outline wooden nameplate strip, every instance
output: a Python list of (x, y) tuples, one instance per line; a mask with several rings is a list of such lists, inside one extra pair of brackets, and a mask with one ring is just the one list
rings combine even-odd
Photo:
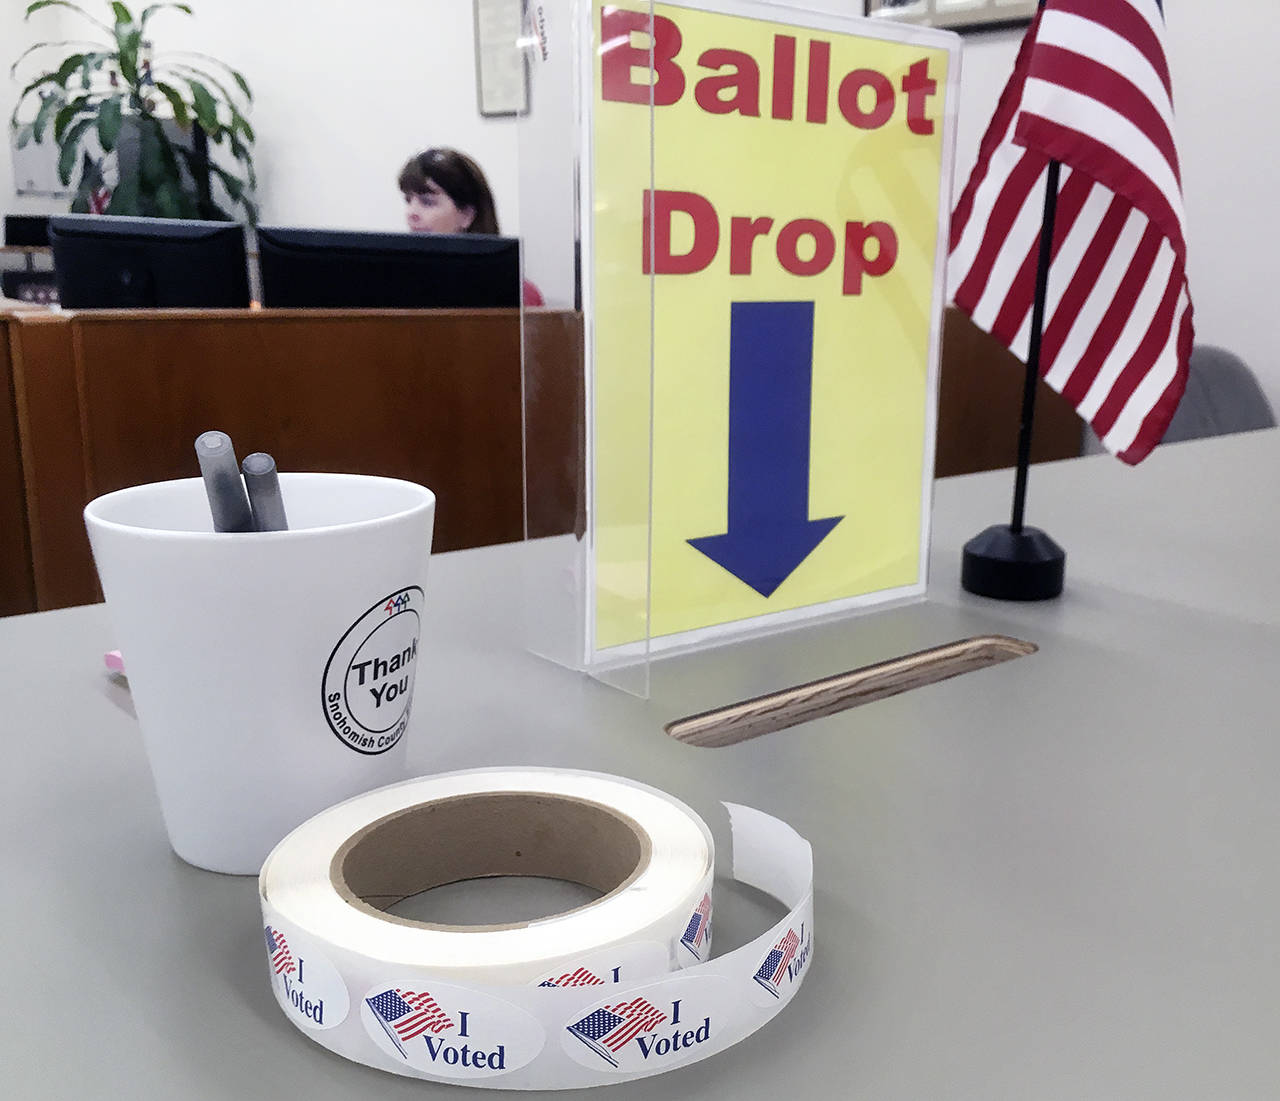
[(965, 639), (871, 665), (670, 722), (664, 729), (674, 739), (693, 746), (712, 748), (731, 745), (982, 668), (1036, 652), (1036, 644), (1006, 636), (990, 635)]

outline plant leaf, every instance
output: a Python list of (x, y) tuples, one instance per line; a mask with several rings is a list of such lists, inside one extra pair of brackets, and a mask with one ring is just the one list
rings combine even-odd
[(118, 0), (114, 0), (111, 4), (117, 25), (122, 24), (131, 24), (134, 22), (132, 14), (128, 8)]
[(218, 77), (204, 69), (182, 62), (166, 62), (167, 67), (173, 70), (174, 75), (190, 84), (192, 76), (198, 78), (208, 86), (215, 90), (221, 96), (221, 100), (230, 106), (234, 106), (233, 98), (226, 87)]
[(166, 178), (157, 185), (154, 193), (159, 216), (167, 218), (180, 218), (183, 213), (179, 190), (172, 180)]
[(171, 8), (179, 10), (189, 15), (193, 14), (192, 8), (184, 3), (156, 3), (149, 6), (143, 10), (140, 20), (140, 26), (145, 30), (146, 25), (154, 14), (163, 9), (167, 8)]
[(137, 85), (139, 77), (139, 54), (142, 41), (141, 31), (131, 24), (117, 24), (116, 35), (118, 46), (118, 59), (121, 75), (128, 84)]
[[(251, 220), (256, 218), (256, 207), (250, 197), (253, 189), (251, 165), (246, 165), (251, 179), (248, 183), (219, 165), (199, 157), (193, 150), (176, 145), (175, 151), (180, 154), (186, 164), (193, 182), (207, 171), (211, 181), (215, 176), (219, 179), (235, 205), (242, 205)], [(211, 199), (207, 205), (202, 203), (197, 217), (206, 218), (229, 219), (229, 215)]]
[(41, 49), (71, 46), (97, 46), (101, 44), (89, 40), (69, 39), (67, 40), (51, 40), (39, 42), (27, 48), (13, 63), (10, 68), (10, 78), (14, 77), (19, 66), (29, 55)]
[(109, 153), (114, 150), (121, 127), (122, 115), (122, 102), (120, 97), (116, 96), (106, 100), (99, 105), (97, 115), (97, 131), (100, 143), (104, 152)]
[(232, 107), (233, 122), (232, 127), (233, 131), (238, 129), (243, 133), (246, 140), (250, 143), (254, 143), (256, 139), (255, 133), (248, 121), (239, 111)]
[(256, 190), (257, 184), (257, 178), (252, 159), (251, 151), (241, 143), (234, 132), (230, 136), (230, 148), (233, 155), (243, 166), (250, 190)]
[(66, 86), (72, 75), (84, 65), (87, 55), (83, 53), (68, 55), (52, 76), (53, 81), (65, 89)]
[(77, 114), (87, 109), (89, 105), (88, 97), (81, 96), (64, 104), (58, 111), (54, 119), (53, 134), (55, 141), (61, 143), (69, 125)]
[(73, 213), (90, 213), (94, 193), (105, 184), (101, 164), (94, 161), (86, 150), (82, 155), (80, 175), (71, 209)]
[(169, 83), (157, 81), (156, 88), (167, 100), (171, 107), (175, 121), (185, 130), (189, 130), (191, 125), (191, 117), (186, 103), (178, 89)]
[(253, 103), (253, 96), (250, 86), (242, 73), (212, 55), (196, 51), (167, 51), (162, 61), (177, 68), (184, 68), (205, 78), (220, 89), (225, 99), (230, 101), (231, 97), (226, 88), (220, 84), (219, 79), (204, 69), (181, 60), (181, 58), (194, 58), (211, 63), (226, 73), (229, 74), (249, 103)]
[(126, 175), (123, 172), (113, 191), (105, 212), (110, 215), (136, 216), (141, 213), (139, 201), (140, 195), (138, 174), (136, 170)]
[(192, 91), (193, 105), (196, 117), (202, 127), (210, 138), (216, 141), (220, 135), (221, 127), (218, 120), (216, 101), (205, 85), (198, 80), (188, 79), (187, 82)]
[(15, 141), (15, 147), (19, 150), (23, 149), (31, 142), (33, 135), (33, 125), (27, 124), (18, 129)]
[[(10, 119), (10, 127), (15, 128), (19, 125), (18, 116), (27, 97), (30, 93), (46, 84), (54, 83), (52, 74), (46, 74), (27, 85), (19, 96)], [(56, 93), (49, 94), (59, 94), (61, 90)]]
[(87, 150), (83, 153), (80, 186), (84, 188), (98, 188), (105, 185), (105, 180), (100, 162), (94, 160)]
[(37, 11), (51, 7), (63, 7), (75, 11), (99, 28), (111, 34), (111, 28), (93, 16), (83, 8), (78, 5), (67, 0), (37, 0), (29, 5), (24, 16), (24, 21)]
[(61, 97), (55, 94), (42, 95), (41, 105), (31, 126), (31, 135), (37, 143), (42, 142), (44, 138), (44, 133), (50, 118), (64, 101)]
[(244, 197), (246, 189), (246, 183), (216, 164), (210, 164), (209, 167), (212, 173), (217, 176), (227, 191), (229, 196), (236, 202), (240, 202)]
[(199, 217), (199, 198), (186, 186), (178, 155), (181, 150), (170, 141), (160, 120), (151, 119), (146, 129), (147, 145), (143, 181), (144, 187), (149, 184), (157, 215), (164, 217)]
[(162, 147), (163, 138), (158, 120), (151, 118), (139, 119), (139, 163), (141, 190), (145, 192), (153, 192), (167, 176)]
[(72, 170), (82, 137), (89, 127), (93, 125), (95, 119), (91, 116), (79, 120), (66, 132), (60, 142), (60, 152), (58, 164), (59, 179), (65, 185), (69, 184)]

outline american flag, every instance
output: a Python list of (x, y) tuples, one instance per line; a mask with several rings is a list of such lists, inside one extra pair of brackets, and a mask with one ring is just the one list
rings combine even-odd
[(296, 964), (288, 945), (283, 935), (268, 925), (265, 929), (265, 937), (271, 965), (274, 974), (289, 973), (296, 970)]
[(698, 949), (704, 938), (711, 910), (711, 900), (709, 894), (705, 894), (691, 918), (680, 941), (692, 950)]
[(1024, 40), (1011, 77), (982, 142), (976, 166), (953, 214), (948, 282), (956, 305), (1025, 361), (1028, 353), (1045, 183), (1051, 158), (1062, 163), (1038, 369), (1047, 383), (1070, 400), (1113, 454), (1137, 464), (1162, 438), (1184, 390), (1193, 335), (1192, 310), (1186, 274), (1186, 240), (1179, 165), (1174, 141), (1171, 83), (1163, 45), (1164, 25), (1160, 0), (1047, 0)]
[(454, 1022), (426, 991), (419, 993), (392, 988), (385, 991), (365, 1001), (403, 1055), (404, 1050), (400, 1042), (413, 1039), (428, 1031), (437, 1034), (455, 1027)]
[(573, 987), (602, 985), (604, 981), (587, 969), (580, 967), (575, 970), (564, 974), (556, 978), (543, 980), (538, 986), (542, 987)]
[(614, 1056), (629, 1042), (641, 1033), (650, 1032), (667, 1019), (667, 1015), (640, 996), (631, 1001), (597, 1009), (572, 1025), (568, 1026), (568, 1031), (616, 1068), (618, 1063)]
[(783, 939), (771, 950), (754, 976), (755, 980), (777, 997), (776, 987), (794, 957), (801, 941), (795, 931), (789, 929)]

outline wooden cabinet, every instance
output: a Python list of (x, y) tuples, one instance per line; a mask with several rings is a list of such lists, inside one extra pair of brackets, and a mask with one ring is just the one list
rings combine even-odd
[[(11, 318), (8, 327), (15, 368), (16, 419), (21, 431), (34, 589), (41, 610), (100, 600), (81, 512), (89, 499), (128, 485), (198, 475), (192, 442), (199, 433), (213, 427), (230, 433), (239, 454), (269, 451), (282, 471), (341, 471), (403, 478), (427, 485), (438, 495), (434, 548), (443, 551), (522, 539), (526, 533), (520, 311), (166, 311), (153, 310), (31, 314)], [(541, 535), (574, 530), (581, 463), (574, 416), (562, 407), (580, 398), (579, 315), (548, 310), (526, 313), (526, 337), (539, 348), (527, 452), (536, 492), (530, 495), (530, 528)]]

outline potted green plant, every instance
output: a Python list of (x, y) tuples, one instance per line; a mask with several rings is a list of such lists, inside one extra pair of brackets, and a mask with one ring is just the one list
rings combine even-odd
[[(103, 20), (69, 0), (35, 0), (26, 9), (26, 19), (46, 8), (68, 8), (89, 25), (95, 35), (87, 40), (39, 41), (14, 61), (10, 75), (58, 50), (65, 51), (56, 65), (29, 78), (10, 117), (18, 148), (51, 132), (58, 149), (58, 172), (64, 185), (74, 185), (73, 212), (176, 218), (230, 219), (238, 209), (250, 222), (256, 219), (253, 155), (254, 132), (245, 114), (253, 98), (245, 76), (214, 58), (194, 52), (155, 52), (148, 29), (154, 15), (169, 8), (192, 16), (192, 8), (184, 3), (152, 3), (136, 14), (123, 2), (108, 3), (109, 15)], [(215, 179), (230, 202), (227, 210), (213, 196)]]

